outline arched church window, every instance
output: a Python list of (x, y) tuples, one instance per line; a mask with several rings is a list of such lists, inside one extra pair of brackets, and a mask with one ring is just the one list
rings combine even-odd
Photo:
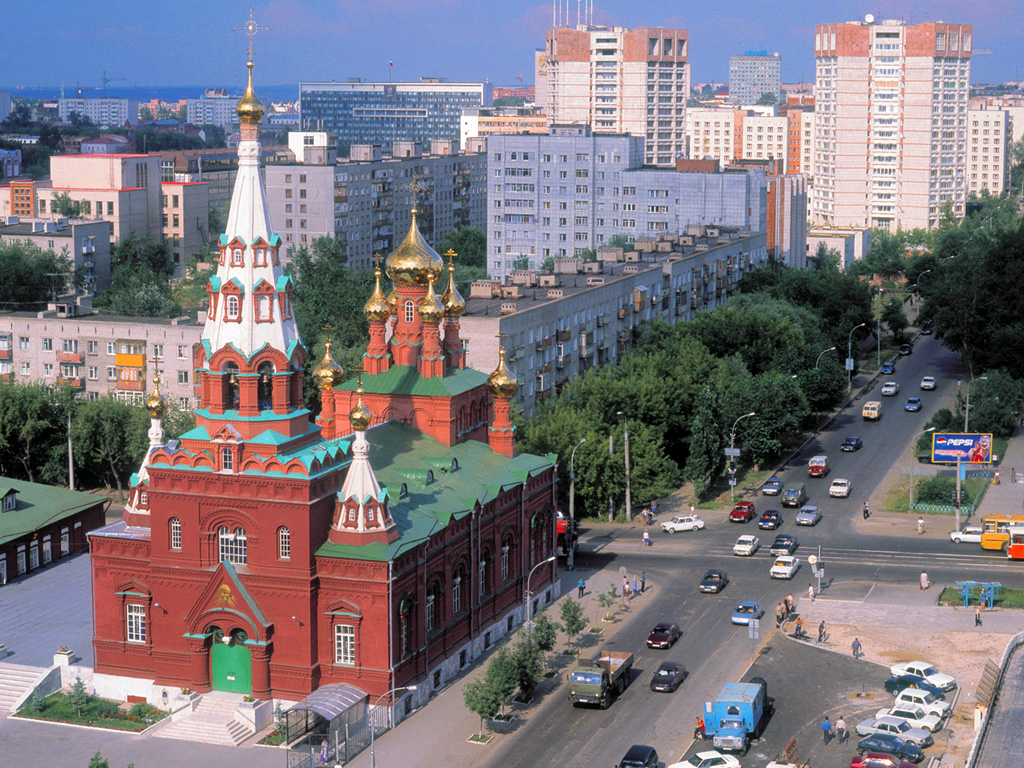
[(257, 309), (257, 319), (261, 321), (273, 321), (273, 315), (272, 308), (273, 304), (270, 296), (266, 295), (261, 295), (257, 297), (256, 305)]
[(266, 258), (266, 252), (264, 248), (260, 248), (255, 250), (255, 266), (260, 267), (266, 266), (267, 263)]
[(232, 410), (237, 408), (239, 399), (238, 365), (232, 362), (227, 362), (223, 368), (222, 385), (223, 406), (225, 410)]
[[(274, 365), (269, 362), (265, 362), (260, 364), (257, 370), (259, 375), (257, 390), (258, 410), (271, 410), (273, 403), (273, 381)], [(269, 303), (269, 297), (261, 297), (261, 299), (266, 298)]]
[(170, 536), (170, 548), (174, 550), (180, 550), (182, 547), (182, 532), (180, 519), (176, 518), (171, 518), (169, 522)]
[(225, 471), (233, 471), (233, 452), (231, 448), (226, 446), (221, 448), (222, 469)]
[(232, 320), (238, 319), (239, 315), (240, 302), (238, 297), (230, 294), (227, 298), (226, 307), (226, 318)]
[(239, 527), (230, 532), (227, 526), (219, 526), (218, 531), (218, 537), (219, 561), (244, 565), (247, 561), (247, 537), (245, 529)]
[(278, 555), (279, 559), (290, 559), (290, 530), (286, 527), (280, 527), (278, 530)]
[(232, 250), (232, 266), (243, 266), (243, 254), (242, 249), (236, 248)]
[(414, 302), (408, 300), (405, 304), (405, 323), (413, 323), (415, 320), (415, 307)]

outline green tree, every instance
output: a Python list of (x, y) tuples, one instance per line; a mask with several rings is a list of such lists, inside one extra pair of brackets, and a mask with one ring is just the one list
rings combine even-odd
[(75, 401), (68, 388), (51, 386), (40, 383), (0, 383), (0, 475), (26, 479), (32, 482), (60, 483), (67, 480), (67, 456), (66, 429), (67, 413)]
[(87, 768), (110, 768), (108, 759), (104, 758), (99, 750), (90, 758)]
[(522, 97), (506, 97), (493, 100), (493, 107), (519, 107), (524, 106), (525, 102)]
[(764, 92), (758, 97), (756, 104), (759, 105), (774, 105), (778, 103), (778, 98), (773, 92)]
[(977, 432), (991, 432), (1000, 437), (1008, 437), (1012, 436), (1019, 422), (1018, 410), (1024, 402), (1024, 381), (1015, 379), (1004, 371), (985, 371), (984, 378), (971, 383), (970, 418), (970, 430)]
[(97, 308), (109, 314), (132, 317), (176, 317), (181, 315), (182, 309), (174, 298), (170, 282), (166, 276), (155, 273), (146, 265), (133, 266), (127, 264), (114, 268), (110, 286), (95, 297), (94, 303)]
[(75, 709), (77, 717), (81, 717), (83, 709), (88, 703), (90, 698), (86, 686), (79, 676), (75, 681), (71, 687), (67, 697), (69, 704)]
[(506, 647), (502, 647), (491, 657), (484, 674), (484, 680), (486, 685), (494, 690), (499, 698), (501, 708), (503, 712), (505, 700), (516, 690), (519, 683), (519, 672), (517, 663), (514, 654)]
[(820, 242), (813, 256), (809, 257), (808, 261), (812, 269), (832, 271), (838, 270), (841, 262), (841, 255), (838, 250), (829, 248), (825, 242)]
[(51, 211), (61, 216), (72, 218), (79, 218), (81, 215), (81, 202), (72, 200), (67, 192), (58, 192), (53, 196), (51, 204)]
[(615, 605), (618, 599), (618, 596), (616, 588), (613, 583), (606, 592), (597, 593), (597, 598), (599, 606), (606, 612), (602, 618), (609, 618), (610, 616), (607, 611)]
[(909, 321), (903, 308), (903, 304), (901, 300), (897, 298), (892, 298), (884, 305), (881, 316), (881, 321), (892, 334), (894, 342), (898, 342), (902, 340), (904, 332), (909, 325)]
[(530, 701), (536, 688), (537, 679), (543, 672), (543, 653), (530, 634), (517, 642), (512, 653), (515, 664), (518, 690), (522, 701)]
[(524, 270), (529, 269), (529, 258), (526, 256), (520, 256), (513, 260), (512, 267), (516, 270)]
[(621, 248), (624, 250), (632, 250), (634, 243), (633, 239), (623, 234), (615, 234), (602, 244), (602, 247), (608, 247)]
[(145, 123), (153, 121), (155, 119), (152, 110), (148, 107), (141, 107), (139, 111), (139, 119), (140, 123)]
[(134, 270), (141, 269), (147, 269), (155, 275), (168, 278), (174, 274), (175, 266), (173, 259), (165, 243), (156, 241), (148, 232), (140, 236), (131, 230), (111, 247), (111, 263), (112, 269), (127, 267)]
[(556, 640), (559, 625), (548, 618), (547, 614), (542, 612), (535, 618), (533, 627), (531, 633), (533, 640), (541, 651), (547, 652), (553, 650)]
[(577, 636), (585, 629), (587, 624), (581, 604), (570, 597), (563, 600), (560, 609), (561, 624), (566, 634), (567, 643), (571, 644), (572, 640)]
[(45, 251), (34, 245), (17, 242), (0, 243), (0, 309), (27, 311), (45, 309), (47, 302), (55, 296), (72, 289), (79, 289), (83, 283), (81, 271), (76, 271), (72, 260), (64, 253), (58, 254), (51, 250)]
[(137, 469), (146, 449), (146, 428), (148, 424), (147, 414), (142, 407), (124, 403), (111, 396), (81, 403), (73, 419), (71, 432), (75, 455), (76, 463), (98, 480), (109, 490), (113, 483), (124, 500), (123, 485), (129, 475)]
[(709, 385), (698, 399), (692, 423), (690, 448), (684, 472), (685, 477), (693, 484), (695, 497), (699, 498), (722, 469), (724, 461), (723, 424), (717, 389)]
[(486, 270), (486, 261), (487, 249), (486, 234), (482, 229), (466, 226), (448, 232), (437, 251), (443, 255), (449, 250), (454, 251), (457, 255), (455, 262), (457, 266), (462, 265), (481, 268)]
[(481, 677), (466, 684), (463, 689), (463, 700), (467, 709), (480, 717), (480, 734), (484, 734), (485, 726), (485, 720), (495, 717), (501, 709), (504, 697), (488, 683), (485, 678)]
[(806, 400), (797, 381), (788, 375), (773, 371), (754, 377), (747, 411), (757, 414), (743, 422), (743, 447), (746, 455), (758, 471), (761, 465), (778, 456), (786, 437), (796, 433), (809, 412)]

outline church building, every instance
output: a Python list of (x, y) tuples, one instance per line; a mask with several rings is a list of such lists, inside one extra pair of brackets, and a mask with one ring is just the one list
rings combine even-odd
[[(281, 238), (272, 232), (259, 165), (259, 127), (264, 110), (254, 91), (251, 59), (246, 92), (236, 107), (240, 122), (239, 167), (216, 272), (209, 280), (209, 311), (193, 360), (199, 400), (195, 428), (177, 440), (166, 440), (162, 425), (164, 402), (157, 379), (147, 405), (151, 419), (150, 447), (136, 476), (122, 520), (90, 533), (96, 690), (158, 699), (160, 689), (220, 690), (295, 701), (326, 684), (345, 683), (375, 698), (401, 686), (416, 686), (415, 703), (420, 703), (524, 619), (524, 595), (536, 606), (557, 597), (555, 550), (556, 457), (516, 454), (510, 414), (516, 383), (501, 352), (497, 369), (489, 375), (466, 368), (458, 321), (466, 305), (455, 286), (451, 254), (447, 266), (419, 233), (415, 213), (406, 238), (376, 271), (376, 286), (364, 309), (371, 326), (361, 374), (345, 376), (328, 349), (314, 368), (323, 406), (316, 420), (303, 406), (303, 369), (312, 363), (297, 329), (292, 302), (293, 281), (280, 266)], [(385, 272), (394, 289), (387, 295), (382, 283)]]

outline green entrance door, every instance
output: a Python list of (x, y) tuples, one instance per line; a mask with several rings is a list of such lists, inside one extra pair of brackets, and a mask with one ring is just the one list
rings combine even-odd
[(251, 677), (251, 652), (244, 644), (233, 642), (229, 645), (222, 642), (215, 642), (211, 648), (211, 677), (213, 689), (222, 691), (246, 694), (251, 694), (252, 690)]

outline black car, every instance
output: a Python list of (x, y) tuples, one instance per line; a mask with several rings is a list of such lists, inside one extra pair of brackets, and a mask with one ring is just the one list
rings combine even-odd
[(659, 762), (659, 758), (656, 751), (653, 747), (646, 745), (632, 745), (623, 758), (616, 766), (616, 768), (658, 768)]
[(852, 436), (845, 438), (839, 449), (844, 452), (854, 452), (861, 449), (863, 445), (862, 439), (857, 436)]
[(651, 631), (647, 639), (646, 643), (649, 648), (669, 648), (680, 638), (682, 633), (678, 625), (671, 623), (659, 622)]
[(699, 591), (704, 592), (719, 593), (729, 582), (726, 572), (719, 569), (709, 569), (705, 574), (699, 585)]
[(899, 350), (899, 354), (904, 356), (912, 354), (913, 348), (911, 344), (902, 344)]
[(925, 755), (921, 748), (892, 734), (874, 734), (861, 739), (856, 746), (860, 752), (880, 752), (893, 755), (903, 760), (908, 760), (915, 763), (921, 762)]
[(761, 517), (758, 522), (758, 527), (762, 529), (768, 529), (773, 530), (778, 528), (783, 522), (780, 512), (773, 510), (767, 510)]
[(923, 464), (932, 464), (932, 458), (930, 454), (920, 454), (916, 457), (918, 463)]
[(891, 677), (884, 681), (883, 686), (886, 692), (894, 695), (907, 688), (914, 688), (930, 693), (940, 700), (944, 700), (945, 691), (931, 684), (924, 678), (917, 675), (907, 674), (902, 675)]
[(794, 551), (799, 547), (797, 537), (787, 534), (778, 534), (770, 548), (771, 555), (792, 555)]
[(682, 664), (671, 661), (664, 661), (654, 673), (650, 685), (651, 691), (666, 692), (672, 692), (676, 690), (686, 676), (686, 671)]
[(761, 490), (762, 495), (778, 495), (783, 490), (783, 482), (778, 476), (771, 476), (763, 484)]

